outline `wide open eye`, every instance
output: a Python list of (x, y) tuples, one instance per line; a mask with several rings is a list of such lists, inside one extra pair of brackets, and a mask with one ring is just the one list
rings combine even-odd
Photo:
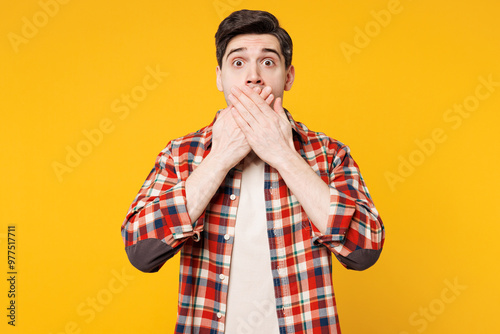
[(274, 65), (274, 61), (271, 59), (265, 59), (264, 62), (263, 62), (265, 66), (270, 66)]
[(237, 59), (233, 61), (233, 65), (237, 67), (241, 67), (243, 65), (243, 61), (239, 59)]

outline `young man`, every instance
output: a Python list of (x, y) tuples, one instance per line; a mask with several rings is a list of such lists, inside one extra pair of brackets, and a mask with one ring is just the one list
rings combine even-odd
[(195, 132), (171, 141), (157, 157), (156, 163), (131, 206), (122, 227), (126, 253), (134, 266), (145, 272), (156, 272), (170, 258), (181, 250), (179, 304), (175, 333), (340, 333), (332, 282), (331, 253), (348, 269), (363, 270), (376, 263), (383, 246), (385, 231), (357, 166), (345, 145), (296, 121), (282, 105), (284, 92), (291, 89), (294, 79), (292, 60), (292, 40), (273, 15), (267, 12), (243, 10), (233, 13), (221, 23), (216, 34), (217, 60), (217, 87), (225, 96), (227, 107), (219, 111), (211, 124)]

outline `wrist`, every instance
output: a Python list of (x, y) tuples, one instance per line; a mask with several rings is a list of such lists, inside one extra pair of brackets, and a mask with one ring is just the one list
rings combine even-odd
[(222, 172), (225, 177), (231, 168), (238, 162), (234, 162), (234, 155), (228, 154), (224, 152), (218, 152), (210, 151), (208, 155), (205, 157), (204, 161), (211, 169), (216, 170)]
[(281, 149), (280, 154), (275, 155), (274, 163), (270, 164), (275, 168), (281, 173), (286, 171), (300, 163), (303, 160), (301, 155), (295, 151), (290, 148), (286, 148), (282, 150)]

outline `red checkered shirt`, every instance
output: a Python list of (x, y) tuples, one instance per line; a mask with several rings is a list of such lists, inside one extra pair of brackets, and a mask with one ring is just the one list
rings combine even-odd
[[(357, 165), (351, 156), (348, 147), (322, 133), (309, 130), (304, 124), (294, 121), (290, 113), (285, 110), (292, 127), (295, 149), (330, 188), (330, 208), (326, 234), (322, 234), (309, 219), (297, 199), (290, 191), (276, 169), (266, 163), (264, 187), (269, 244), (277, 315), (281, 333), (340, 333), (335, 297), (333, 292), (331, 253), (348, 269), (364, 270), (376, 262), (381, 252), (385, 236), (384, 226), (370, 196)], [(192, 223), (186, 208), (185, 180), (210, 152), (213, 122), (200, 130), (169, 142), (156, 158), (156, 163), (132, 204), (121, 227), (127, 255), (134, 266), (143, 272), (157, 272), (169, 258), (181, 250), (178, 311), (175, 333), (224, 333), (228, 285), (224, 277), (229, 275), (234, 238), (229, 237), (234, 232), (243, 167), (241, 163), (231, 169), (201, 216)]]

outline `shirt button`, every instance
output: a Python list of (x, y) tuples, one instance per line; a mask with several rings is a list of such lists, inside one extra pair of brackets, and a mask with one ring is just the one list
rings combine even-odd
[(217, 318), (221, 319), (220, 318), (222, 317), (222, 313), (220, 312), (217, 313)]
[(236, 199), (236, 195), (235, 194), (231, 194), (230, 196), (230, 200), (235, 200)]
[(225, 279), (225, 275), (224, 274), (220, 274), (219, 277), (222, 281), (223, 280)]
[(230, 235), (229, 234), (225, 234), (224, 237), (225, 240), (229, 240), (230, 239)]

